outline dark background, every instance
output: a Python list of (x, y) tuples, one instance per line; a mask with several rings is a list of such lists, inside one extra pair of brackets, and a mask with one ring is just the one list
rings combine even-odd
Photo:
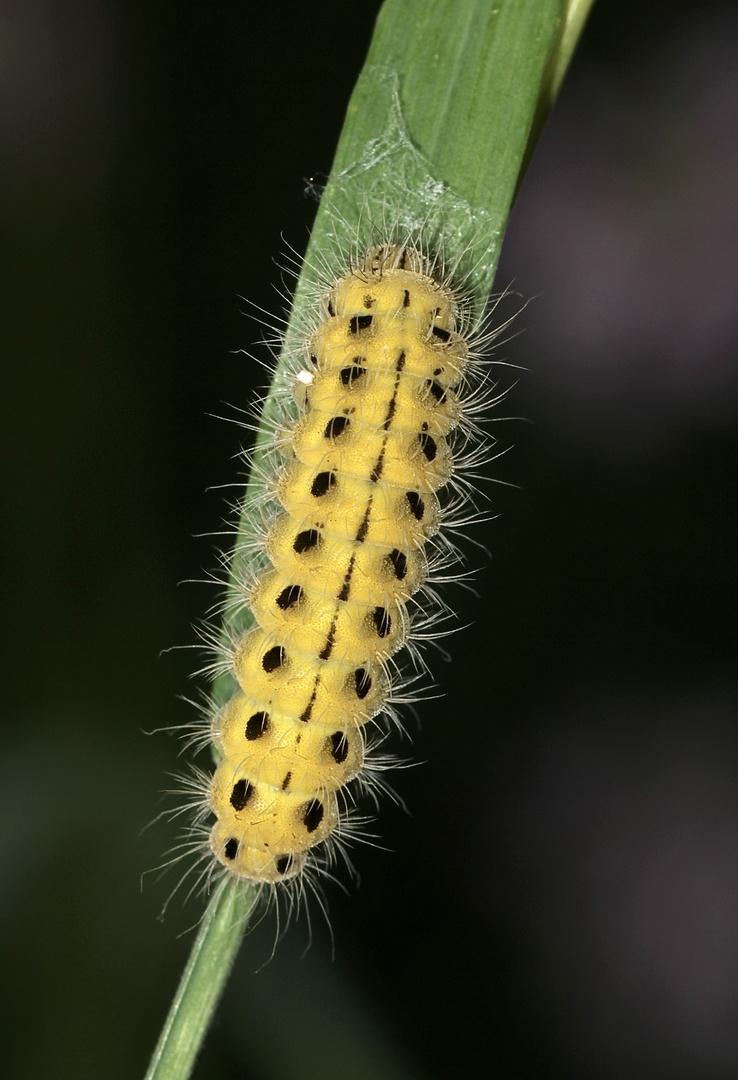
[[(502, 314), (528, 303), (500, 357), (525, 367), (503, 407), (494, 433), (509, 451), (489, 472), (509, 485), (490, 488), (498, 518), (477, 530), (480, 598), (448, 590), (466, 628), (448, 640), (452, 663), (429, 657), (444, 695), (406, 719), (419, 767), (398, 772), (395, 783), (411, 814), (385, 801), (377, 830), (388, 850), (357, 849), (361, 887), (327, 888), (336, 952), (315, 906), (311, 950), (305, 920), (292, 927), (269, 965), (275, 925), (269, 918), (247, 940), (197, 1077), (733, 1077), (738, 1069), (738, 764), (735, 605), (738, 204), (738, 17), (732, 4), (600, 2), (514, 209), (498, 281), (518, 290)], [(192, 536), (221, 528), (225, 494), (205, 489), (236, 480), (239, 430), (211, 416), (248, 403), (264, 374), (243, 354), (262, 336), (240, 296), (275, 314), (286, 242), (302, 251), (316, 206), (304, 196), (305, 178), (327, 174), (350, 92), (366, 52), (378, 3), (197, 5), (88, 0), (8, 0), (0, 17), (0, 242), (3, 254), (2, 527), (2, 855), (0, 865), (3, 1042), (0, 1065), (4, 1077), (114, 1080), (142, 1075), (192, 940), (199, 900), (156, 918), (174, 882), (140, 874), (159, 864), (176, 831), (156, 818), (178, 762), (173, 738), (143, 733), (191, 720), (193, 652), (160, 650), (196, 641), (192, 627), (215, 597), (211, 586), (183, 584), (213, 566), (213, 539)]]

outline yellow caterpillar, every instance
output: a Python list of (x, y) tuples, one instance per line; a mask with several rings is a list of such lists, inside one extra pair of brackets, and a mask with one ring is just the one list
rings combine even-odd
[(220, 761), (209, 787), (208, 804), (217, 819), (209, 836), (213, 856), (234, 875), (258, 883), (288, 882), (309, 864), (312, 850), (342, 828), (347, 800), (345, 786), (372, 765), (366, 727), (385, 708), (396, 674), (390, 658), (407, 643), (411, 628), (407, 602), (425, 583), (428, 573), (427, 543), (445, 518), (437, 494), (448, 483), (455, 468), (449, 438), (464, 416), (460, 395), (470, 354), (455, 293), (434, 274), (434, 263), (413, 246), (386, 244), (371, 248), (327, 293), (323, 318), (307, 344), (306, 368), (294, 382), (299, 414), (277, 440), (284, 459), (273, 482), (280, 509), (267, 525), (265, 548), (270, 564), (256, 575), (247, 599), (256, 623), (234, 645), (231, 668), (240, 688), (215, 718), (214, 735)]

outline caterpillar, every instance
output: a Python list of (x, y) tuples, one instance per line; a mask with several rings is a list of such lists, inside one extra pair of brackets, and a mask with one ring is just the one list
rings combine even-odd
[(468, 393), (470, 360), (469, 315), (462, 296), (419, 244), (387, 242), (369, 247), (322, 295), (320, 320), (306, 339), (302, 364), (291, 382), (296, 411), (274, 434), (279, 463), (268, 482), (274, 512), (263, 523), (261, 563), (241, 588), (255, 623), (231, 644), (227, 659), (239, 688), (213, 718), (211, 733), (220, 762), (206, 785), (203, 813), (216, 816), (207, 840), (212, 858), (234, 876), (261, 886), (273, 886), (330, 863), (332, 849), (351, 831), (352, 781), (371, 785), (378, 759), (373, 732), (396, 698), (401, 675), (395, 656), (417, 636), (417, 593), (432, 594), (433, 570), (444, 563), (452, 547), (441, 529), (451, 521), (454, 499), (443, 495), (453, 478), (461, 505), (466, 497), (455, 471), (473, 425)]

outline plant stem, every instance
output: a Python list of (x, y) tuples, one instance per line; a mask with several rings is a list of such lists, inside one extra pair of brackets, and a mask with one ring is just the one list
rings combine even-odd
[[(477, 310), (482, 311), (490, 291), (509, 210), (538, 135), (558, 91), (593, 0), (398, 0), (385, 0), (368, 57), (350, 102), (331, 175), (320, 206), (284, 339), (282, 357), (300, 351), (323, 252), (348, 252), (364, 241), (370, 242), (384, 224), (441, 243), (448, 263), (462, 267)], [(228, 879), (213, 893), (145, 1080), (187, 1080), (232, 965), (255, 902), (257, 888)], [(226, 609), (231, 639), (249, 627), (251, 615), (243, 609), (241, 592), (232, 585), (246, 576), (236, 554), (231, 567), (231, 597)], [(269, 418), (285, 419), (275, 391), (266, 397), (254, 460), (258, 465), (272, 435)], [(215, 701), (225, 702), (237, 688), (231, 674), (218, 677), (213, 690)], [(253, 495), (265, 483), (254, 474), (247, 489)]]
[(201, 922), (199, 931), (144, 1080), (182, 1080), (189, 1076), (235, 959), (257, 897), (258, 888), (229, 878), (223, 880), (214, 892)]

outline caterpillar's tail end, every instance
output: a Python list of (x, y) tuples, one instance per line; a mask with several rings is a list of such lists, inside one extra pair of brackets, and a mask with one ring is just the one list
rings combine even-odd
[(299, 875), (304, 868), (308, 853), (304, 852), (279, 854), (247, 846), (237, 837), (231, 834), (226, 824), (219, 821), (214, 826), (210, 835), (210, 846), (215, 857), (225, 868), (235, 875), (258, 884), (269, 884), (284, 883)]

